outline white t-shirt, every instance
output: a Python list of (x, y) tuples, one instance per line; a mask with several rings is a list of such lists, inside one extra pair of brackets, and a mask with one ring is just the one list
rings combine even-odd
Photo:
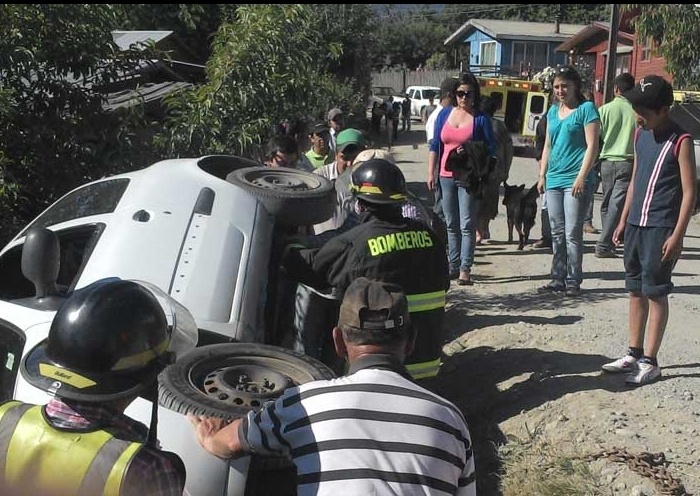
[(433, 111), (428, 117), (426, 121), (425, 128), (427, 142), (430, 143), (433, 138), (434, 128), (436, 119), (439, 112), (443, 107), (439, 102), (436, 107)]

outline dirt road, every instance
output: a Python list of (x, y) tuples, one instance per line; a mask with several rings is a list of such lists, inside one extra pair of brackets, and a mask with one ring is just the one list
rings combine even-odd
[[(510, 436), (525, 438), (533, 432), (574, 456), (618, 448), (635, 455), (643, 452), (664, 453), (668, 472), (690, 493), (700, 494), (700, 333), (697, 328), (700, 317), (700, 215), (694, 216), (688, 229), (683, 256), (676, 266), (667, 332), (658, 357), (663, 376), (658, 382), (638, 388), (625, 386), (624, 376), (602, 373), (600, 366), (626, 350), (628, 305), (622, 259), (598, 259), (592, 254), (597, 235), (584, 234), (584, 250), (582, 296), (574, 298), (536, 294), (536, 288), (548, 282), (551, 254), (507, 243), (504, 206), (491, 225), (492, 242), (477, 247), (473, 287), (453, 285), (448, 295), (447, 319), (450, 336), (439, 384), (442, 394), (462, 406), (474, 435), (480, 495), (499, 494), (495, 448)], [(593, 464), (600, 475), (601, 494), (640, 495), (662, 494), (653, 477), (636, 475), (623, 464), (602, 460)], [(413, 190), (423, 195), (428, 155), (422, 126), (414, 124), (411, 134), (402, 134), (393, 150)], [(535, 159), (515, 158), (508, 183), (532, 185), (536, 177)], [(600, 228), (600, 193), (596, 194), (594, 224)], [(531, 237), (539, 238), (539, 216)]]

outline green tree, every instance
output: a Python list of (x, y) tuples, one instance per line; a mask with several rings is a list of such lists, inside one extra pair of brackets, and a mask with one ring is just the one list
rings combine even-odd
[[(372, 63), (375, 70), (380, 70), (386, 68), (405, 68), (411, 70), (426, 66), (428, 60), (440, 53), (446, 53), (443, 44), (444, 40), (451, 32), (443, 22), (436, 20), (438, 15), (434, 7), (425, 4), (416, 6), (410, 9), (403, 9), (395, 4), (388, 4), (383, 6), (375, 12), (377, 40), (373, 52)], [(440, 60), (436, 56), (435, 61)]]
[(700, 23), (700, 9), (693, 4), (625, 4), (621, 10), (638, 13), (632, 20), (638, 40), (643, 41), (649, 39), (653, 40), (653, 52), (665, 59), (667, 72), (674, 76), (674, 86), (690, 90), (700, 88), (700, 31), (697, 27)]
[[(354, 89), (357, 85), (349, 67), (341, 66), (346, 73), (345, 78), (337, 78), (328, 73), (329, 68), (335, 67), (344, 54), (342, 42), (336, 41), (337, 37), (324, 30), (324, 25), (342, 31), (344, 19), (322, 15), (311, 5), (300, 4), (284, 5), (239, 5), (234, 21), (222, 23), (214, 38), (211, 57), (206, 65), (206, 81), (203, 85), (177, 95), (168, 101), (172, 116), (166, 121), (165, 131), (157, 141), (167, 155), (197, 156), (202, 154), (217, 153), (254, 156), (274, 131), (275, 126), (283, 120), (299, 118), (307, 119), (322, 118), (328, 109), (338, 106), (364, 113), (364, 98)], [(368, 23), (352, 11), (353, 33), (362, 33)], [(359, 52), (347, 63), (359, 73), (367, 72), (359, 59), (363, 52)]]
[(141, 54), (138, 50), (120, 52), (112, 41), (111, 30), (117, 27), (118, 9), (111, 5), (63, 4), (2, 4), (0, 8), (0, 24), (5, 29), (0, 41), (0, 88), (4, 96), (0, 101), (0, 141), (2, 148), (2, 188), (0, 192), (0, 236), (4, 242), (21, 226), (64, 193), (88, 180), (101, 177), (108, 173), (131, 168), (139, 149), (133, 129), (136, 122), (140, 122), (138, 115), (104, 112), (101, 91), (132, 67)]

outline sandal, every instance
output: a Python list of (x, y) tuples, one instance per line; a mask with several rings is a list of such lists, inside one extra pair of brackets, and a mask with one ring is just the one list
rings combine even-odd
[(473, 281), (471, 277), (470, 271), (460, 271), (459, 277), (457, 279), (457, 284), (461, 286), (469, 285), (473, 285)]

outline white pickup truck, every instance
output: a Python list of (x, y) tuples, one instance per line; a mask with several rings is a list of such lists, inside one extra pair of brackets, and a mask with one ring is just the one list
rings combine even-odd
[[(293, 465), (287, 461), (249, 456), (231, 462), (217, 459), (200, 448), (184, 413), (193, 413), (225, 417), (239, 417), (279, 394), (287, 386), (333, 376), (333, 371), (317, 359), (276, 345), (287, 329), (275, 324), (278, 306), (277, 294), (279, 234), (294, 226), (319, 223), (331, 216), (336, 201), (333, 183), (316, 174), (283, 168), (270, 168), (242, 157), (208, 156), (196, 158), (164, 160), (143, 169), (93, 181), (67, 193), (24, 228), (0, 252), (0, 364), (0, 400), (14, 399), (40, 404), (49, 401), (49, 394), (30, 385), (19, 373), (21, 357), (47, 336), (55, 311), (72, 291), (109, 276), (142, 281), (161, 289), (172, 306), (180, 309), (179, 327), (187, 323), (197, 347), (181, 356), (160, 378), (158, 438), (164, 449), (177, 453), (184, 461), (187, 473), (184, 496), (243, 496), (247, 494), (288, 494), (280, 486), (295, 489)], [(148, 426), (151, 416), (151, 403), (139, 397), (125, 412)], [(259, 485), (275, 483), (275, 489), (260, 489)]]
[(401, 103), (405, 98), (406, 94), (411, 100), (411, 116), (416, 117), (420, 119), (424, 108), (430, 104), (430, 98), (434, 98), (434, 103), (437, 104), (440, 98), (440, 88), (435, 86), (408, 86), (402, 96), (394, 96), (392, 101)]

